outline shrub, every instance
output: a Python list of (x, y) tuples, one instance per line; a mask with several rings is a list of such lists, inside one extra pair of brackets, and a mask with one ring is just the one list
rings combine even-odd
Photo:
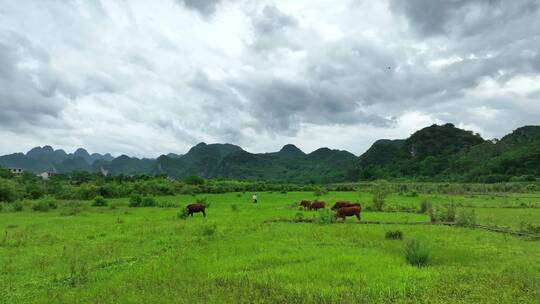
[(103, 206), (107, 206), (107, 201), (101, 196), (96, 196), (93, 201), (92, 206), (103, 207)]
[(432, 208), (432, 206), (431, 202), (424, 200), (420, 203), (420, 208), (419, 213), (424, 214), (428, 213)]
[(132, 194), (129, 201), (129, 207), (140, 207), (142, 204), (142, 197), (138, 194)]
[(387, 183), (385, 182), (381, 182), (383, 183), (378, 183), (373, 186), (371, 191), (373, 196), (372, 203), (374, 210), (378, 211), (382, 211), (384, 206), (386, 196), (389, 194), (389, 187)]
[(327, 189), (323, 187), (316, 187), (314, 191), (314, 195), (317, 197), (319, 197), (327, 194), (328, 193), (328, 189)]
[(187, 219), (189, 215), (188, 216), (188, 212), (187, 208), (183, 207), (185, 208), (183, 208), (179, 211), (177, 215), (178, 219), (182, 219), (183, 220)]
[(520, 222), (520, 231), (523, 232), (536, 234), (540, 234), (540, 225), (536, 225), (526, 222), (522, 222), (524, 221)]
[(386, 239), (400, 240), (403, 239), (403, 233), (399, 230), (393, 230), (389, 231), (386, 231), (385, 236)]
[(450, 203), (445, 206), (445, 208), (441, 214), (440, 219), (442, 221), (450, 222), (454, 222), (456, 219), (456, 207), (454, 203)]
[(209, 223), (211, 224), (206, 224), (203, 228), (203, 235), (208, 236), (213, 236), (217, 231), (217, 224), (215, 223)]
[(419, 242), (415, 240), (410, 240), (405, 244), (404, 251), (404, 255), (406, 260), (410, 265), (419, 267), (426, 266), (428, 263), (430, 254), (428, 248), (424, 246)]
[(405, 196), (412, 197), (417, 197), (418, 195), (418, 193), (417, 192), (413, 190), (414, 191), (412, 191), (406, 194), (408, 195)]
[(301, 222), (305, 221), (305, 218), (303, 213), (299, 212), (297, 212), (294, 217), (293, 220), (295, 222)]
[(23, 211), (23, 204), (19, 201), (18, 201), (13, 204), (13, 212), (19, 212)]
[(147, 196), (142, 199), (141, 207), (153, 207), (157, 205), (156, 201), (153, 197)]
[(336, 221), (336, 218), (334, 213), (327, 209), (322, 209), (318, 211), (318, 222), (322, 224), (330, 224)]
[(458, 226), (465, 227), (469, 227), (474, 226), (476, 222), (474, 209), (470, 208), (472, 209), (461, 209), (457, 216), (456, 221), (456, 225)]
[(203, 185), (205, 182), (206, 181), (202, 178), (197, 176), (189, 176), (184, 179), (184, 182), (189, 185)]
[(48, 209), (55, 209), (57, 208), (57, 204), (55, 199), (49, 196), (46, 197), (36, 202), (31, 208), (35, 211), (42, 212), (46, 212), (50, 210)]
[(21, 192), (22, 192), (19, 185), (15, 182), (11, 180), (0, 178), (0, 202), (8, 202), (8, 203), (16, 201), (17, 199), (21, 198)]

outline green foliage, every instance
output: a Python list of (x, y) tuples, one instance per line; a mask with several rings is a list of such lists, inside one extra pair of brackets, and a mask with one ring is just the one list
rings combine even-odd
[(189, 176), (184, 179), (184, 182), (189, 185), (201, 185), (205, 182), (203, 178), (196, 176)]
[(107, 206), (107, 200), (105, 199), (101, 196), (96, 196), (93, 201), (92, 206), (100, 207)]
[(13, 212), (19, 212), (23, 211), (24, 207), (22, 203), (23, 202), (17, 201), (14, 203), (13, 204)]
[(144, 197), (143, 197), (141, 204), (141, 207), (153, 207), (157, 205), (155, 198), (148, 196)]
[(316, 197), (320, 197), (328, 193), (328, 189), (324, 187), (321, 187), (317, 186), (316, 188), (315, 186), (314, 194)]
[(438, 215), (439, 220), (447, 222), (454, 222), (456, 219), (456, 207), (454, 203), (450, 203), (445, 205), (445, 208), (442, 208), (439, 217)]
[(140, 207), (142, 204), (142, 196), (138, 194), (134, 194), (130, 197), (128, 206), (131, 207)]
[(46, 194), (46, 190), (44, 184), (40, 182), (30, 182), (25, 185), (25, 190), (26, 196), (31, 199), (38, 199), (45, 195)]
[(177, 218), (183, 220), (187, 219), (189, 215), (188, 212), (187, 208), (183, 207), (185, 208), (181, 208), (179, 212), (177, 214)]
[(523, 127), (518, 129), (496, 142), (482, 140), (477, 134), (456, 128), (450, 124), (439, 126), (435, 125), (418, 131), (404, 141), (378, 141), (363, 155), (359, 159), (357, 174), (361, 179), (372, 180), (379, 178), (396, 178), (407, 177), (422, 181), (454, 181), (488, 183), (521, 182), (535, 182), (540, 173), (540, 127), (536, 126)]
[(0, 178), (9, 179), (13, 178), (13, 176), (9, 170), (5, 168), (0, 167)]
[(474, 209), (470, 208), (470, 209), (461, 208), (457, 215), (456, 221), (456, 225), (462, 227), (471, 227), (475, 225), (476, 223), (476, 218)]
[(303, 213), (299, 212), (297, 212), (293, 218), (293, 221), (298, 222), (303, 222), (305, 219), (305, 217)]
[(239, 205), (233, 204), (231, 206), (231, 210), (234, 212), (239, 212), (240, 210), (238, 206)]
[(20, 198), (21, 198), (21, 188), (15, 181), (3, 178), (0, 178), (0, 202), (5, 202), (10, 203), (15, 201)]
[(427, 266), (429, 261), (430, 253), (429, 249), (416, 240), (409, 240), (404, 247), (404, 256), (406, 260), (410, 265), (420, 267)]
[(372, 186), (371, 190), (372, 196), (373, 194), (372, 203), (374, 210), (378, 211), (382, 211), (384, 206), (385, 200), (385, 199), (388, 195), (390, 192), (390, 185), (385, 181), (380, 181)]
[(47, 196), (39, 200), (32, 205), (32, 209), (35, 211), (40, 212), (47, 212), (51, 209), (55, 209), (57, 208), (57, 204), (56, 200), (53, 197)]
[(424, 214), (429, 213), (432, 208), (432, 203), (426, 200), (422, 200), (422, 202), (420, 204), (420, 208), (419, 213)]
[(203, 226), (202, 233), (205, 236), (212, 236), (216, 234), (218, 229), (217, 224), (214, 222), (210, 222), (212, 223), (207, 223)]
[(336, 220), (335, 214), (326, 208), (318, 210), (318, 215), (317, 222), (321, 224), (330, 224), (335, 222)]
[(385, 232), (385, 237), (386, 239), (399, 240), (403, 239), (403, 233), (399, 230), (390, 230)]
[(528, 222), (523, 221), (521, 222), (520, 223), (520, 231), (523, 232), (534, 234), (540, 234), (540, 225), (536, 225)]

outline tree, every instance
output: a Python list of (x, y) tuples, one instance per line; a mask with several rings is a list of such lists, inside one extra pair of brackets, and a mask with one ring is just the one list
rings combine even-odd
[(372, 201), (373, 205), (373, 208), (378, 211), (382, 211), (385, 201), (385, 199), (390, 192), (390, 186), (388, 182), (386, 181), (378, 181), (377, 183), (373, 185), (371, 190), (373, 197)]

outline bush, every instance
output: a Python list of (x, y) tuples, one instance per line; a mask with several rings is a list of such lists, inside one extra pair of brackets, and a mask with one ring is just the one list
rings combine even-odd
[(336, 218), (334, 213), (329, 210), (325, 208), (326, 209), (320, 209), (318, 212), (318, 222), (321, 224), (330, 224), (336, 221)]
[(536, 225), (526, 222), (522, 222), (524, 221), (520, 222), (520, 231), (523, 232), (536, 234), (540, 234), (540, 225)]
[(450, 203), (445, 206), (445, 208), (441, 214), (440, 219), (442, 221), (450, 222), (454, 222), (456, 219), (456, 207), (454, 203)]
[(217, 224), (215, 223), (209, 223), (211, 224), (206, 224), (203, 228), (203, 235), (208, 236), (213, 236), (217, 231)]
[(374, 210), (378, 211), (382, 211), (384, 206), (386, 196), (388, 195), (390, 191), (389, 186), (386, 181), (381, 183), (378, 183), (373, 186), (371, 191), (373, 196), (372, 203)]
[(428, 213), (432, 208), (432, 204), (428, 201), (425, 200), (420, 203), (420, 208), (419, 213), (424, 214)]
[(410, 192), (406, 194), (406, 196), (411, 197), (417, 197), (418, 195), (418, 193), (417, 192), (413, 190), (413, 191)]
[(293, 218), (293, 221), (296, 222), (303, 222), (305, 221), (305, 217), (303, 213), (299, 212), (297, 212)]
[(50, 208), (51, 209), (55, 209), (57, 208), (57, 204), (55, 199), (49, 196), (46, 197), (36, 202), (32, 207), (33, 210), (39, 212), (48, 212)]
[(128, 206), (131, 207), (140, 207), (142, 204), (142, 197), (138, 194), (135, 194), (131, 195)]
[(189, 185), (202, 185), (206, 182), (205, 181), (203, 178), (196, 176), (189, 176), (191, 177), (186, 177), (184, 180), (185, 183)]
[(417, 241), (415, 240), (410, 240), (405, 244), (404, 251), (404, 255), (406, 260), (410, 265), (420, 267), (428, 265), (430, 253), (428, 249)]
[(93, 201), (92, 206), (103, 207), (103, 206), (107, 206), (107, 201), (101, 196), (96, 196)]
[(19, 212), (23, 211), (23, 204), (19, 201), (18, 201), (13, 204), (13, 212)]
[(399, 230), (393, 230), (389, 231), (386, 231), (385, 236), (386, 239), (400, 240), (403, 239), (403, 233)]
[(0, 202), (8, 202), (8, 203), (16, 201), (17, 199), (21, 198), (21, 192), (22, 192), (19, 185), (15, 182), (11, 180), (0, 178)]
[(319, 197), (327, 194), (328, 193), (328, 189), (327, 189), (323, 187), (316, 187), (314, 191), (314, 195), (317, 197)]
[(152, 207), (156, 206), (157, 202), (156, 201), (153, 197), (147, 196), (145, 197), (143, 197), (141, 205), (143, 207)]
[(187, 219), (189, 215), (188, 212), (187, 208), (185, 207), (181, 209), (177, 215), (178, 219), (182, 219), (183, 220)]
[(475, 213), (474, 209), (470, 208), (472, 209), (461, 209), (457, 216), (456, 220), (456, 224), (457, 226), (466, 227), (470, 227), (475, 225), (476, 224)]

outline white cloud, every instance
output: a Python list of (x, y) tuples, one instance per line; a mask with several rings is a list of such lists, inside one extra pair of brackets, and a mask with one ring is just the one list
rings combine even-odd
[[(418, 129), (434, 123), (451, 122), (480, 132), (487, 137), (499, 137), (521, 125), (537, 123), (540, 116), (540, 57), (538, 50), (540, 39), (540, 12), (535, 1), (519, 0), (515, 2), (457, 1), (434, 8), (434, 18), (421, 14), (421, 0), (398, 5), (396, 1), (272, 1), (223, 0), (197, 1), (187, 0), (125, 1), (36, 1), (6, 1), (0, 8), (0, 140), (0, 153), (24, 151), (34, 146), (48, 144), (71, 151), (80, 145), (91, 151), (154, 157), (165, 152), (182, 153), (198, 141), (235, 143), (257, 152), (276, 150), (286, 143), (293, 143), (308, 151), (324, 146), (343, 149), (359, 154), (380, 138), (403, 138)], [(466, 12), (462, 23), (455, 12)]]

